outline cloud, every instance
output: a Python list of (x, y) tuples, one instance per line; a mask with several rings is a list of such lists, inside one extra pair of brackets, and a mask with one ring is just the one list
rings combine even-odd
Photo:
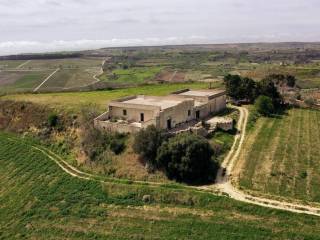
[(160, 44), (171, 36), (175, 36), (182, 42), (188, 42), (192, 36), (203, 36), (214, 43), (223, 40), (231, 42), (250, 41), (250, 39), (257, 39), (257, 41), (270, 41), (270, 36), (281, 41), (293, 40), (298, 41), (310, 41), (319, 40), (319, 33), (320, 20), (318, 12), (320, 5), (318, 0), (199, 0), (163, 0), (159, 1), (153, 0), (110, 0), (106, 1), (96, 0), (34, 0), (30, 1), (22, 0), (0, 0), (0, 39), (1, 43), (14, 43), (15, 49), (21, 48), (23, 42), (28, 52), (30, 43), (36, 42), (45, 49), (56, 49), (59, 44), (53, 39), (62, 39), (66, 46), (71, 42), (84, 42), (78, 39), (92, 39), (86, 44), (97, 43), (104, 41), (108, 46), (111, 40), (99, 40), (100, 39), (116, 39), (120, 44), (132, 43), (124, 39), (137, 39), (144, 40), (156, 37)]
[(147, 38), (141, 39), (137, 38), (127, 39), (116, 39), (116, 38), (108, 40), (85, 40), (69, 41), (57, 40), (48, 42), (30, 41), (14, 41), (0, 42), (0, 55), (8, 55), (24, 53), (41, 53), (46, 52), (69, 51), (86, 50), (109, 47), (136, 46), (147, 46), (163, 45), (186, 44), (203, 43), (207, 43), (208, 39), (204, 37), (198, 36), (192, 36), (188, 38), (171, 37), (167, 38)]

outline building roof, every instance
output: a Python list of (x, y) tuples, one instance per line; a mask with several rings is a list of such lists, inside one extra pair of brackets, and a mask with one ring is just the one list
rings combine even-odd
[(196, 97), (212, 97), (219, 96), (226, 93), (225, 92), (224, 90), (188, 90), (184, 91), (177, 94), (181, 96)]
[(185, 99), (174, 98), (169, 96), (163, 97), (147, 96), (141, 95), (139, 95), (134, 98), (129, 99), (121, 102), (127, 104), (144, 105), (151, 106), (160, 107), (161, 110), (173, 107), (187, 100)]

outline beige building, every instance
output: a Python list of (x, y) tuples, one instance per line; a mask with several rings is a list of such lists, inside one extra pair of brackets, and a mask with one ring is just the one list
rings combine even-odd
[(106, 130), (122, 132), (135, 132), (152, 124), (161, 129), (172, 129), (192, 121), (204, 119), (210, 115), (222, 111), (226, 106), (226, 95), (224, 90), (192, 90), (187, 89), (175, 92), (167, 96), (162, 97), (141, 95), (128, 97), (116, 100), (109, 103), (107, 112), (95, 119), (95, 125)]

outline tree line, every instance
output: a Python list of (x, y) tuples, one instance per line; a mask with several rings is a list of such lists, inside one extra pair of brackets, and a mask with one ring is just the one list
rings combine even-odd
[(275, 112), (283, 103), (283, 99), (281, 95), (278, 90), (279, 88), (284, 86), (289, 87), (294, 87), (296, 84), (296, 80), (294, 76), (288, 75), (277, 74), (273, 74), (266, 77), (258, 82), (250, 78), (246, 77), (242, 77), (238, 75), (229, 75), (225, 76), (224, 81), (226, 89), (227, 95), (236, 101), (245, 101), (249, 103), (255, 103), (257, 109), (261, 114), (265, 115), (269, 115)]

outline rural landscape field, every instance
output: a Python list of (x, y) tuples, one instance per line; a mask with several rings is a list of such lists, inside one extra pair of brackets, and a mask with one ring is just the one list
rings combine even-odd
[[(22, 60), (13, 60), (7, 57), (0, 61), (0, 140), (1, 182), (0, 239), (199, 239), (265, 239), (319, 239), (320, 213), (320, 171), (319, 167), (320, 121), (319, 101), (320, 73), (320, 44), (288, 43), (284, 44), (241, 44), (122, 48), (114, 48), (53, 55), (48, 54), (21, 56)], [(218, 129), (202, 138), (190, 133), (182, 134), (182, 145), (190, 138), (211, 149), (214, 162), (218, 167), (215, 177), (209, 177), (207, 182), (190, 182), (170, 176), (164, 167), (150, 166), (155, 160), (144, 157), (137, 149), (138, 134), (122, 134), (98, 130), (93, 123), (95, 118), (108, 110), (108, 104), (117, 99), (135, 95), (164, 97), (183, 89), (191, 89), (197, 91), (227, 91), (228, 106), (215, 117), (233, 120), (232, 130)], [(143, 143), (160, 154), (166, 144), (175, 144), (180, 135), (162, 138), (156, 130), (148, 129), (140, 138)], [(258, 105), (260, 95), (269, 95), (274, 108), (267, 112), (268, 105)]]
[(319, 159), (318, 146), (319, 146), (320, 112), (316, 110), (294, 109), (290, 109), (282, 115), (271, 118), (263, 118), (258, 120), (255, 126), (248, 135), (246, 143), (240, 160), (243, 171), (240, 173), (240, 185), (244, 188), (280, 196), (288, 197), (294, 199), (300, 199), (306, 201), (319, 202), (319, 168), (317, 163)]

